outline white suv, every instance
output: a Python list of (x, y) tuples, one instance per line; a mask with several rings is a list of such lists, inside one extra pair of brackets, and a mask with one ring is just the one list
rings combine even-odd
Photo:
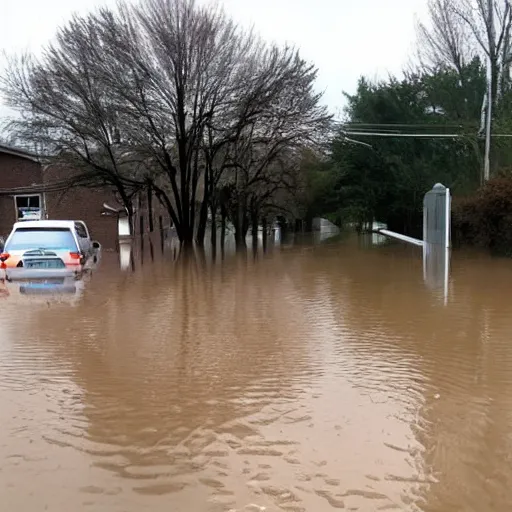
[(18, 276), (25, 278), (35, 274), (76, 273), (83, 269), (83, 265), (90, 259), (96, 258), (100, 247), (99, 243), (92, 241), (85, 223), (81, 221), (67, 221), (45, 220), (43, 221), (24, 221), (15, 223), (12, 231), (6, 241), (3, 251), (0, 255), (0, 267), (5, 268), (7, 278)]

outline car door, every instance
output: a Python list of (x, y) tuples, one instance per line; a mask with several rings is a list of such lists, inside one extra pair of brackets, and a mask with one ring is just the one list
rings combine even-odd
[(83, 222), (75, 222), (75, 229), (80, 247), (81, 252), (83, 253), (86, 258), (90, 257), (92, 254), (92, 244), (87, 228)]

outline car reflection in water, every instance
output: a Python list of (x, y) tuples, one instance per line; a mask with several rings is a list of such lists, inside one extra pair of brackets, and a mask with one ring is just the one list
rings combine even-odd
[(6, 285), (5, 279), (1, 276), (0, 277), (0, 299), (9, 297), (10, 294), (8, 289)]
[(12, 280), (0, 279), (0, 298), (3, 297), (10, 302), (15, 302), (21, 305), (28, 303), (34, 305), (38, 303), (47, 304), (54, 302), (63, 303), (67, 303), (71, 305), (77, 305), (82, 295), (90, 273), (85, 273), (78, 276), (60, 277), (53, 277), (47, 276), (40, 279), (34, 278), (19, 280)]
[(34, 268), (16, 269), (20, 272), (9, 273), (5, 270), (0, 270), (0, 299), (5, 299), (11, 302), (34, 305), (39, 303), (48, 305), (53, 302), (66, 303), (73, 306), (77, 305), (92, 274), (96, 270), (100, 260), (99, 252), (95, 259), (82, 266), (79, 272), (65, 268)]
[(58, 278), (56, 279), (45, 279), (42, 281), (31, 281), (19, 284), (19, 290), (21, 295), (42, 295), (65, 294), (75, 294), (77, 291), (77, 280), (68, 278)]

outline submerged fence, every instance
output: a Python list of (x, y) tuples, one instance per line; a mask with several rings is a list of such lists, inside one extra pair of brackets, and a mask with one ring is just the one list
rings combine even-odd
[(376, 230), (382, 234), (423, 248), (423, 269), (425, 282), (430, 289), (443, 289), (444, 304), (447, 304), (448, 296), (451, 235), (451, 199), (450, 190), (438, 182), (432, 189), (425, 194), (423, 202), (423, 240), (416, 239), (411, 237), (383, 229)]
[(423, 202), (423, 240), (421, 240), (385, 229), (377, 229), (378, 233), (418, 246), (424, 246), (428, 244), (449, 248), (451, 241), (451, 199), (450, 190), (438, 182), (432, 189), (425, 194)]

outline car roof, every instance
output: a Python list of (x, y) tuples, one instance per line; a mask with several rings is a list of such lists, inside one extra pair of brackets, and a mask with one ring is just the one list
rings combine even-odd
[(76, 221), (72, 220), (37, 220), (33, 221), (26, 221), (16, 222), (13, 226), (13, 230), (20, 228), (65, 228), (74, 229)]

